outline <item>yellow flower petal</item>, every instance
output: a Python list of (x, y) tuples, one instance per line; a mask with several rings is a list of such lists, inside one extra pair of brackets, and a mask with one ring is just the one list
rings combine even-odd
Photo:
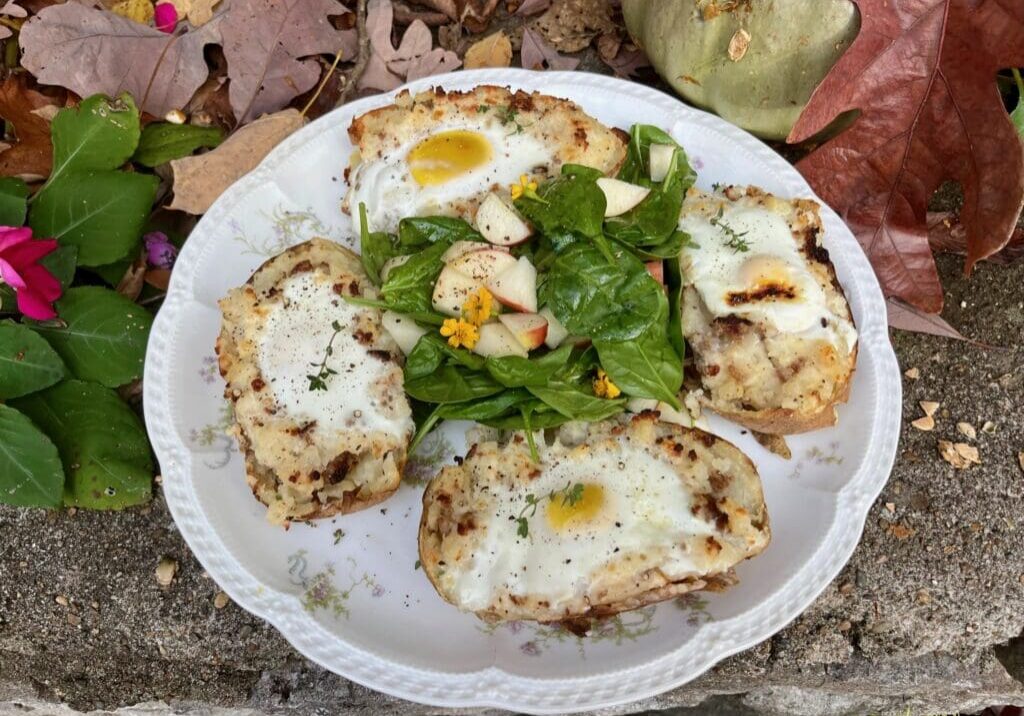
[(144, 24), (149, 24), (152, 20), (154, 16), (154, 4), (149, 0), (122, 0), (115, 4), (110, 8), (112, 12), (128, 19)]

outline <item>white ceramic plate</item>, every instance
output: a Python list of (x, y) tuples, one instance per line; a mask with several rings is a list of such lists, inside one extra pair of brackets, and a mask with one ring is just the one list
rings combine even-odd
[[(146, 420), (162, 470), (165, 496), (178, 526), (201, 563), (236, 603), (274, 624), (297, 649), (321, 665), (371, 688), (410, 700), (442, 706), (489, 706), (536, 713), (577, 711), (642, 699), (689, 681), (726, 656), (763, 641), (802, 612), (840, 570), (857, 544), (867, 512), (891, 471), (899, 429), (901, 388), (897, 363), (889, 343), (882, 295), (869, 265), (853, 236), (835, 213), (824, 207), (825, 240), (860, 330), (860, 354), (849, 403), (841, 408), (840, 426), (789, 439), (794, 458), (787, 462), (769, 453), (734, 425), (712, 418), (711, 428), (751, 455), (761, 473), (774, 536), (763, 555), (738, 567), (739, 585), (722, 594), (697, 594), (616, 617), (583, 640), (557, 629), (520, 622), (492, 628), (442, 602), (415, 563), (421, 484), (464, 447), (464, 432), (454, 428), (428, 439), (412, 462), (401, 490), (381, 507), (312, 526), (296, 524), (287, 532), (269, 525), (245, 484), (243, 461), (225, 430), (229, 415), (212, 351), (220, 320), (216, 302), (271, 256), (316, 234), (354, 247), (352, 225), (338, 207), (346, 188), (341, 172), (352, 150), (345, 130), (354, 116), (392, 101), (393, 93), (351, 102), (294, 134), (219, 199), (195, 229), (179, 257), (168, 296), (152, 330), (145, 371)], [(436, 85), (458, 90), (489, 82), (569, 98), (605, 124), (626, 128), (639, 121), (664, 127), (684, 146), (705, 190), (715, 182), (755, 184), (784, 197), (812, 197), (812, 190), (789, 164), (745, 131), (642, 85), (593, 74), (478, 69), (413, 82), (412, 91)]]

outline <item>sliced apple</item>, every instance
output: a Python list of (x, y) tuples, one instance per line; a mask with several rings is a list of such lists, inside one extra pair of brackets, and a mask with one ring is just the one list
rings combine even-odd
[(508, 329), (500, 323), (488, 323), (481, 326), (479, 330), (479, 338), (473, 349), (476, 354), (486, 357), (514, 356), (528, 357), (528, 352)]
[(648, 188), (633, 184), (609, 177), (602, 177), (597, 180), (597, 184), (604, 194), (606, 199), (606, 207), (604, 216), (607, 218), (621, 215), (638, 205), (651, 192)]
[(657, 182), (663, 181), (667, 175), (670, 169), (672, 160), (676, 147), (672, 145), (664, 144), (651, 144), (649, 150), (649, 174), (652, 181)]
[(485, 249), (498, 249), (501, 247), (496, 247), (486, 242), (461, 240), (453, 243), (442, 256), (442, 262), (446, 263), (450, 263), (470, 252)]
[(547, 334), (544, 341), (546, 346), (552, 350), (556, 348), (568, 337), (569, 333), (567, 329), (559, 322), (549, 307), (546, 306), (540, 310), (539, 315), (545, 318), (548, 323)]
[(382, 325), (395, 341), (406, 356), (412, 351), (418, 341), (427, 331), (410, 318), (391, 311), (385, 311), (382, 318)]
[(527, 351), (537, 348), (544, 343), (548, 333), (549, 327), (548, 320), (539, 314), (529, 313), (510, 313), (499, 315), (499, 320), (513, 335)]
[(488, 194), (478, 208), (475, 221), (478, 230), (490, 243), (500, 246), (511, 246), (522, 243), (528, 239), (532, 233), (532, 228), (526, 221), (521, 218), (514, 208), (510, 206), (496, 194), (492, 192)]
[(491, 279), (484, 284), (497, 300), (504, 305), (516, 311), (527, 313), (535, 313), (537, 309), (536, 285), (537, 275), (536, 269), (526, 256), (520, 258), (514, 264)]
[(648, 272), (660, 285), (664, 286), (664, 262), (661, 260), (657, 260), (653, 261), (645, 262), (645, 267)]
[(456, 317), (461, 315), (462, 307), (468, 296), (480, 286), (480, 282), (454, 269), (450, 266), (444, 266), (436, 282), (432, 296), (432, 304), (434, 309), (442, 313)]
[(448, 263), (448, 267), (470, 277), (479, 284), (483, 284), (507, 270), (516, 264), (516, 259), (507, 251), (494, 247), (489, 247), (468, 252)]
[(692, 427), (693, 422), (689, 416), (677, 410), (663, 401), (647, 398), (639, 398), (635, 397), (628, 400), (626, 404), (626, 409), (631, 412), (636, 413), (640, 413), (650, 410), (655, 410), (659, 412), (659, 420), (663, 422), (681, 425), (687, 427)]
[(402, 256), (398, 256), (387, 259), (381, 267), (380, 273), (381, 281), (386, 281), (391, 271), (407, 262), (411, 256), (409, 255), (404, 255)]

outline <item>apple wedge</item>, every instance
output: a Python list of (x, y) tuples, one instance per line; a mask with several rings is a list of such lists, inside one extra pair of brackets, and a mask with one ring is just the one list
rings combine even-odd
[(487, 323), (479, 327), (479, 338), (472, 351), (484, 357), (516, 356), (527, 357), (528, 352), (508, 329), (500, 323)]
[(661, 260), (656, 260), (652, 261), (649, 261), (644, 264), (647, 271), (660, 285), (665, 286), (664, 277), (664, 262)]
[(633, 184), (609, 177), (598, 178), (596, 183), (605, 195), (606, 201), (605, 218), (621, 215), (638, 205), (651, 192), (648, 188)]
[(510, 206), (496, 194), (492, 192), (488, 194), (478, 208), (475, 221), (478, 230), (489, 242), (498, 246), (512, 246), (522, 243), (528, 239), (532, 233), (532, 228), (526, 221), (521, 218), (514, 208)]
[(547, 347), (552, 350), (558, 347), (569, 335), (568, 331), (554, 315), (550, 308), (546, 306), (540, 310), (539, 315), (546, 319), (548, 323), (547, 333), (544, 342)]
[(410, 318), (391, 311), (384, 311), (382, 318), (382, 325), (395, 341), (406, 356), (411, 352), (419, 340), (427, 331)]
[(517, 261), (508, 251), (489, 246), (482, 249), (470, 251), (449, 262), (447, 266), (473, 279), (479, 284), (483, 284), (512, 267), (516, 265)]
[(397, 256), (387, 259), (382, 265), (380, 271), (381, 282), (386, 281), (391, 271), (407, 262), (411, 256), (409, 255), (405, 255), (401, 256)]
[(693, 427), (693, 420), (687, 415), (682, 413), (663, 401), (649, 398), (641, 398), (635, 397), (628, 400), (626, 404), (626, 409), (631, 412), (636, 413), (652, 410), (660, 412), (659, 421), (689, 427)]
[(544, 343), (548, 333), (549, 327), (547, 319), (538, 314), (530, 313), (511, 313), (499, 315), (498, 319), (512, 334), (527, 351), (537, 348)]
[(526, 256), (520, 258), (514, 264), (485, 283), (486, 287), (499, 302), (516, 311), (527, 313), (536, 313), (537, 307), (536, 285), (537, 275), (536, 269)]
[(439, 275), (432, 294), (432, 305), (435, 310), (450, 316), (457, 317), (461, 315), (462, 308), (468, 296), (480, 286), (480, 282), (454, 269), (450, 266), (445, 266)]
[(485, 242), (460, 240), (454, 242), (445, 252), (441, 258), (443, 263), (450, 263), (458, 259), (464, 255), (473, 251), (488, 249), (508, 250), (490, 244)]
[(649, 150), (649, 174), (652, 181), (657, 182), (662, 182), (668, 174), (676, 147), (672, 145), (664, 144), (651, 144)]

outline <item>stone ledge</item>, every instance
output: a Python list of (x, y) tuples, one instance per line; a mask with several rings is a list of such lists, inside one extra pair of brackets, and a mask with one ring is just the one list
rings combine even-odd
[[(1024, 261), (1006, 268), (982, 264), (971, 281), (961, 278), (961, 260), (945, 256), (938, 262), (948, 293), (945, 317), (971, 338), (1005, 348), (997, 350), (918, 335), (893, 335), (902, 368), (918, 367), (920, 379), (904, 381), (904, 425), (896, 469), (868, 519), (863, 539), (849, 565), (807, 612), (771, 640), (727, 660), (693, 683), (657, 698), (606, 712), (610, 714), (701, 705), (700, 713), (842, 714), (971, 711), (992, 703), (1024, 703), (1024, 648), (1017, 642), (995, 649), (1021, 633), (1024, 621), (1024, 479), (1016, 455), (1024, 446), (1024, 307), (1019, 288), (1024, 282)], [(442, 711), (387, 698), (308, 664), (271, 628), (234, 605), (215, 608), (216, 586), (190, 555), (158, 494), (151, 506), (120, 513), (48, 513), (0, 507), (0, 714), (68, 714), (92, 710), (131, 714), (204, 713), (224, 714), (321, 713), (427, 714)], [(983, 465), (959, 472), (937, 458), (937, 439), (958, 439), (955, 422), (993, 420), (996, 432), (977, 436)], [(915, 431), (908, 421), (920, 415), (919, 400), (942, 402), (934, 432)], [(178, 575), (168, 589), (157, 585), (153, 570), (163, 554), (179, 561)]]

